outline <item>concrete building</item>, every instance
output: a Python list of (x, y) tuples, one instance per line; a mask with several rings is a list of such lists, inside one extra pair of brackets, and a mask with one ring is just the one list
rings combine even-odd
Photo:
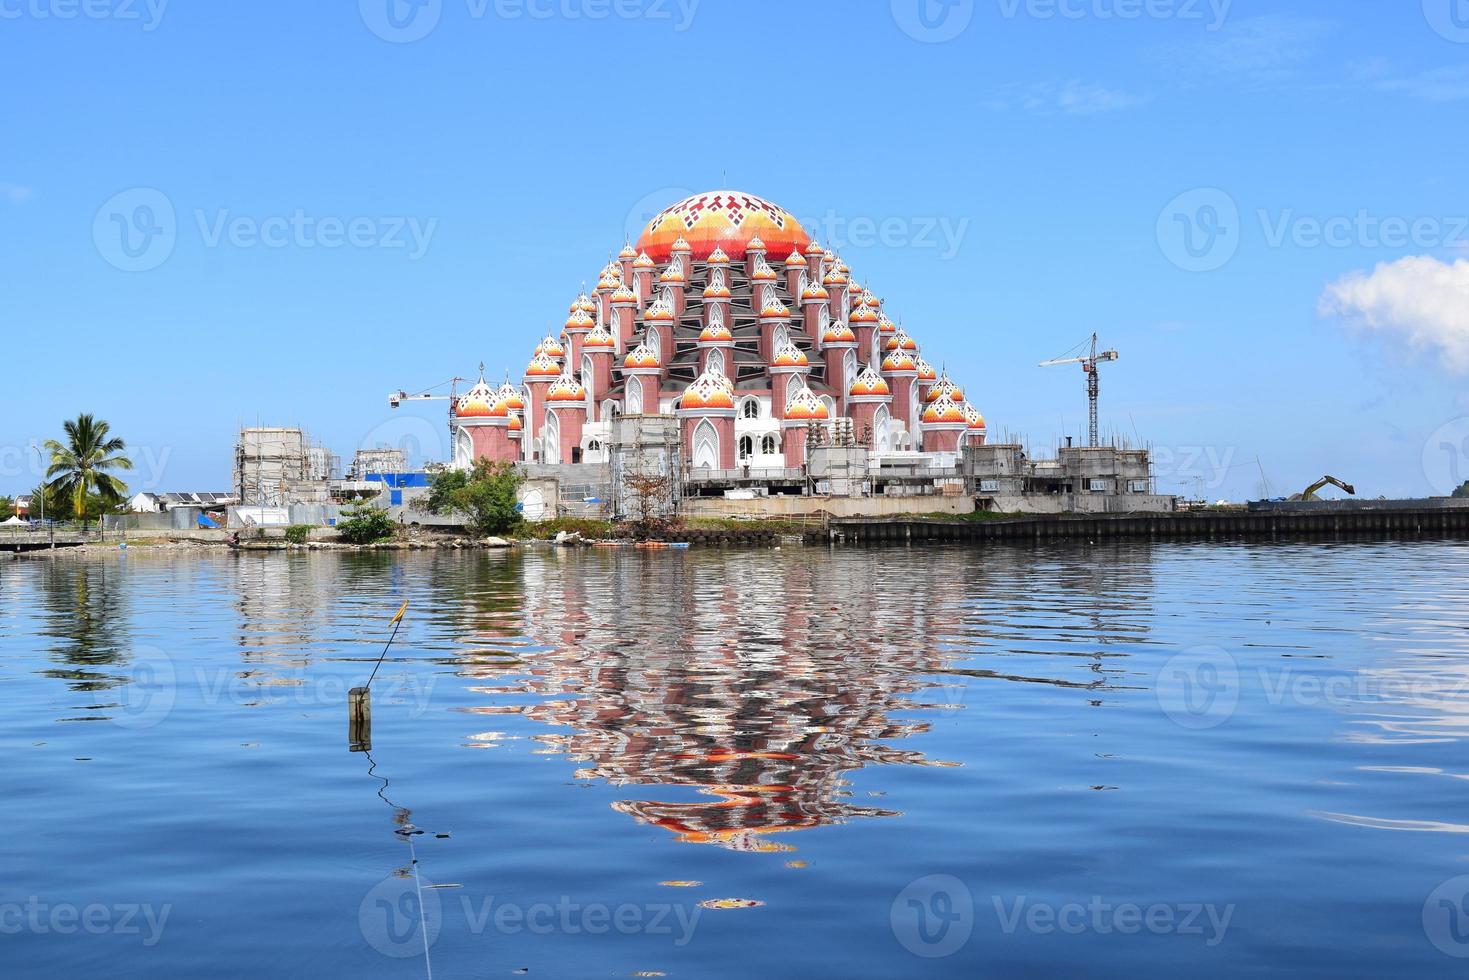
[(409, 472), (408, 462), (405, 453), (400, 449), (385, 446), (374, 448), (360, 449), (355, 452), (348, 479), (358, 481), (366, 479), (369, 474), (399, 474)]
[(192, 507), (206, 510), (222, 508), (239, 502), (239, 498), (231, 494), (219, 492), (139, 492), (128, 499), (128, 510), (133, 513), (162, 513), (177, 507)]
[(1007, 512), (1044, 513), (1098, 513), (1163, 512), (1175, 510), (1175, 497), (1153, 493), (1150, 454), (1145, 450), (1129, 450), (1112, 447), (1063, 447), (1054, 459), (1031, 459), (1019, 444), (965, 446), (959, 466), (968, 492), (975, 497), (979, 509)]
[(233, 494), (242, 504), (260, 506), (282, 506), (288, 503), (292, 492), (308, 481), (307, 440), (300, 428), (257, 427), (242, 429), (235, 449)]

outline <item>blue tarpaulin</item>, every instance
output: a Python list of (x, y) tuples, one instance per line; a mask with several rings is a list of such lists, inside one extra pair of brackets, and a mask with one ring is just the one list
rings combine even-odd
[(218, 528), (221, 526), (206, 515), (201, 514), (197, 520), (199, 526), (205, 528)]

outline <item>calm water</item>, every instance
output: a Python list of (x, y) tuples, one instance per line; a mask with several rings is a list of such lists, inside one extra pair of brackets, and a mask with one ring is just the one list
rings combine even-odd
[[(1250, 546), (1215, 545), (674, 553), (115, 555), (0, 562), (0, 795), (8, 824), (0, 843), (0, 972), (7, 976), (423, 977), (425, 922), (434, 977), (906, 977), (1191, 975), (1450, 976), (1468, 969), (1469, 823), (1469, 547), (1450, 543)], [(345, 690), (364, 681), (404, 598), (411, 611), (374, 685), (372, 752), (349, 752)], [(719, 898), (763, 902), (752, 908), (702, 908)]]

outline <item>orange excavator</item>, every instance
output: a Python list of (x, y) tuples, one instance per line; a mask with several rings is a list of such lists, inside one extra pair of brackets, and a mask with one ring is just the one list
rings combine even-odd
[(1328, 485), (1333, 485), (1350, 495), (1357, 495), (1354, 486), (1346, 483), (1327, 474), (1300, 493), (1288, 498), (1292, 501), (1314, 501), (1319, 499), (1318, 492)]

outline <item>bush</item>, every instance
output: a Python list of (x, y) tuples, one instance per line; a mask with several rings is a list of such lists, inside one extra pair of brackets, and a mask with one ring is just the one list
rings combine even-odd
[(391, 537), (395, 530), (396, 526), (387, 512), (368, 506), (358, 506), (344, 513), (344, 517), (338, 520), (336, 528), (341, 539), (352, 544), (368, 544)]
[(508, 533), (518, 527), (522, 519), (518, 506), (518, 491), (522, 479), (514, 464), (478, 459), (470, 471), (456, 470), (446, 471), (435, 478), (425, 503), (426, 509), (435, 514), (453, 514), (462, 518), (468, 530), (478, 537)]
[(296, 524), (287, 527), (285, 531), (285, 536), (287, 541), (294, 544), (303, 544), (307, 542), (312, 529), (312, 525)]

